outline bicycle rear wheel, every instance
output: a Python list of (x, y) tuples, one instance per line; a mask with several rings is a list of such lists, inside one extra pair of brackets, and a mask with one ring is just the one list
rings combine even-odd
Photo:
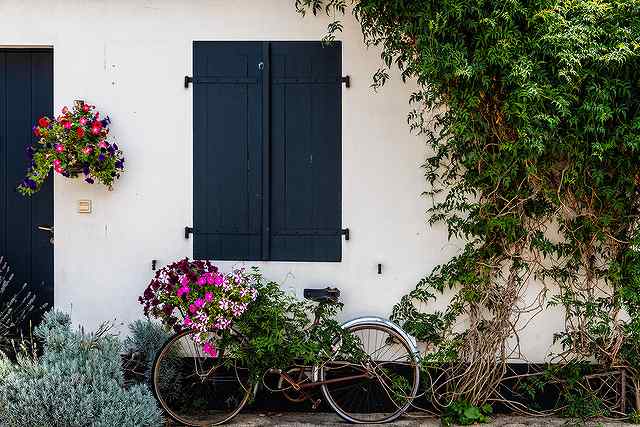
[(240, 338), (234, 336), (224, 342), (225, 347), (222, 348), (221, 337), (215, 332), (210, 332), (206, 338), (216, 350), (205, 352), (202, 344), (198, 344), (194, 341), (192, 332), (186, 331), (173, 336), (162, 348), (156, 358), (152, 372), (152, 379), (154, 392), (162, 408), (176, 421), (188, 426), (210, 426), (224, 423), (238, 414), (251, 396), (251, 384), (248, 370), (240, 366), (233, 356), (233, 348), (242, 344)]
[(327, 401), (337, 414), (346, 420), (353, 423), (373, 424), (390, 422), (402, 415), (410, 406), (417, 393), (419, 384), (419, 369), (417, 357), (410, 344), (394, 329), (381, 323), (365, 322), (346, 328), (356, 339), (360, 354), (355, 361), (352, 355), (338, 353), (334, 359), (320, 367), (319, 376), (320, 381), (336, 381), (322, 384), (322, 391)]

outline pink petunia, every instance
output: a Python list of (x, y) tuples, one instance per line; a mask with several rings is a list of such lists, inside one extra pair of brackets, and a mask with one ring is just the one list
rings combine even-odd
[(184, 286), (188, 286), (188, 285), (190, 282), (188, 276), (184, 275), (183, 275), (180, 280), (180, 284), (184, 287)]
[(183, 324), (188, 327), (192, 325), (193, 323), (190, 317), (186, 316), (184, 319)]
[(214, 279), (214, 284), (217, 286), (219, 286), (223, 284), (224, 283), (224, 279), (222, 275), (216, 275)]
[(211, 356), (211, 357), (216, 358), (218, 357), (219, 353), (216, 347), (215, 347), (208, 342), (206, 342), (203, 347), (203, 351)]
[(194, 301), (194, 305), (198, 308), (202, 308), (205, 304), (205, 301), (203, 299), (199, 298)]
[(180, 297), (190, 292), (190, 288), (187, 286), (181, 286), (177, 291), (176, 293), (178, 297)]
[(207, 284), (207, 280), (206, 273), (198, 278), (197, 283), (199, 286), (203, 286)]
[(206, 292), (205, 295), (205, 300), (209, 302), (213, 300), (213, 293), (211, 292)]

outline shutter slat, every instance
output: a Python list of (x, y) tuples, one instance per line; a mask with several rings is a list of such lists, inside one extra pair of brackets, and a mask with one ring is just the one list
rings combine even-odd
[(262, 233), (261, 228), (262, 160), (258, 113), (261, 96), (255, 83), (258, 77), (257, 66), (261, 54), (260, 43), (242, 42), (195, 42), (193, 46), (194, 70), (193, 100), (194, 152), (194, 257), (202, 259), (233, 260), (261, 260)]
[(272, 92), (271, 96), (272, 140), (271, 259), (287, 261), (341, 261), (341, 84), (341, 44), (335, 43), (326, 46), (318, 42), (273, 42), (272, 47)]

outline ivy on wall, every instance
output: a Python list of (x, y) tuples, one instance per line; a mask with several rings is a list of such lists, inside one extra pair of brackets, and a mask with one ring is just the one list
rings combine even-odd
[[(382, 86), (396, 67), (404, 79), (416, 80), (421, 88), (411, 96), (410, 128), (425, 138), (431, 151), (423, 166), (433, 204), (428, 213), (430, 223), (445, 223), (451, 237), (467, 242), (459, 254), (435, 269), (394, 307), (393, 317), (420, 339), (430, 343), (424, 367), (449, 370), (445, 380), (431, 383), (434, 400), (444, 406), (463, 400), (479, 406), (495, 396), (510, 357), (519, 357), (517, 334), (533, 316), (552, 304), (564, 308), (567, 325), (553, 336), (562, 348), (553, 361), (569, 364), (593, 359), (606, 368), (622, 368), (631, 373), (637, 386), (640, 381), (640, 234), (638, 230), (640, 170), (640, 2), (636, 0), (353, 0), (295, 0), (300, 13), (325, 13), (337, 19), (329, 25), (329, 40), (342, 29), (341, 16), (351, 10), (361, 25), (366, 45), (380, 47), (385, 65), (373, 76), (373, 86)], [(442, 312), (424, 310), (428, 303), (447, 290), (455, 293), (449, 306)], [(461, 331), (454, 327), (462, 323), (467, 326)]]

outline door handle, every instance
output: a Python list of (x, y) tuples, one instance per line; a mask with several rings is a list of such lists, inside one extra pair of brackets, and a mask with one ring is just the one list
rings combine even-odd
[(54, 226), (50, 225), (40, 225), (36, 227), (42, 231), (48, 232), (51, 234), (50, 243), (53, 244), (54, 244)]

